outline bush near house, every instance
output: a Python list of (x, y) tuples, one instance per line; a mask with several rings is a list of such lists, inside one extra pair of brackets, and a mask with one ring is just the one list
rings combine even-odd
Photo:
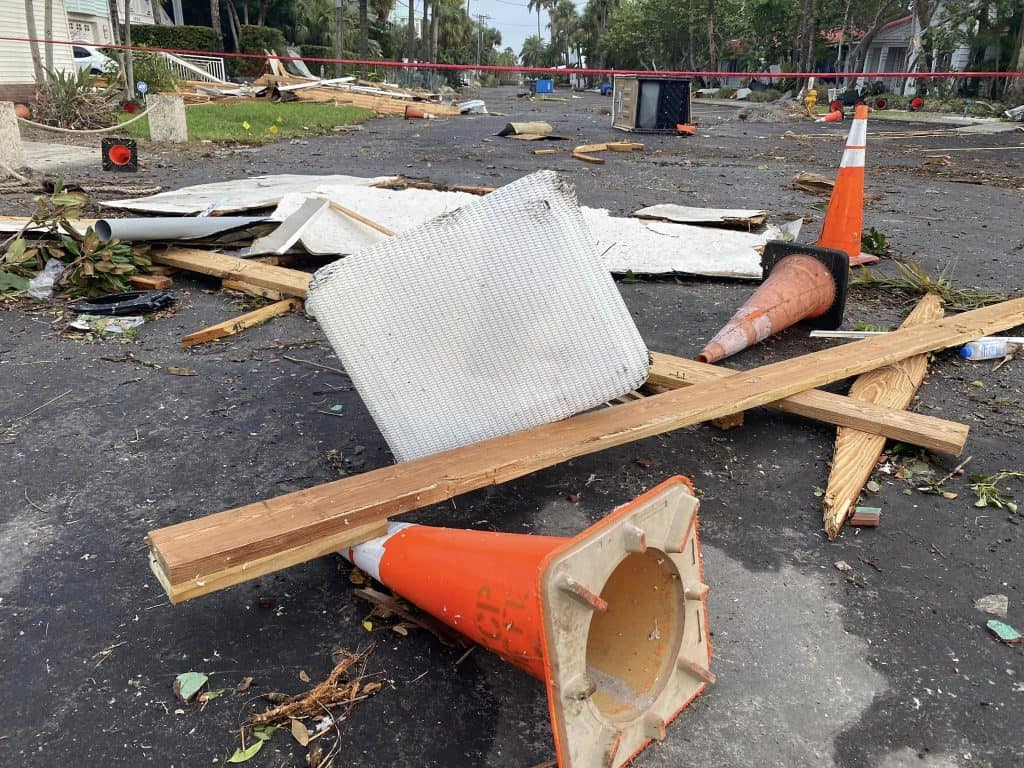
[[(262, 54), (266, 50), (272, 50), (284, 55), (284, 49), (288, 45), (283, 34), (277, 29), (269, 27), (252, 25), (242, 25), (239, 41), (240, 53), (251, 54)], [(231, 57), (227, 63), (229, 75), (236, 77), (257, 77), (265, 70), (265, 58), (239, 58)]]
[(147, 47), (216, 52), (220, 50), (216, 35), (212, 28), (199, 26), (178, 26), (138, 25), (132, 24), (132, 38), (133, 44)]
[(327, 46), (303, 44), (298, 49), (307, 66), (314, 75), (319, 74), (322, 67), (325, 77), (332, 77), (334, 74), (334, 65), (329, 63), (309, 60), (314, 59), (334, 58), (333, 48)]

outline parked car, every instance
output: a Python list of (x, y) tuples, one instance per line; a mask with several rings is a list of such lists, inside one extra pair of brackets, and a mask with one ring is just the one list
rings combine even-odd
[(100, 52), (97, 47), (83, 43), (75, 42), (73, 46), (73, 56), (77, 71), (88, 71), (94, 74), (102, 74), (112, 68), (116, 67), (116, 61)]

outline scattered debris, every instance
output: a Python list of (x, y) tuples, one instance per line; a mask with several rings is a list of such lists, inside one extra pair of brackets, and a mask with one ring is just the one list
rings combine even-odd
[(177, 675), (172, 684), (172, 689), (174, 694), (182, 704), (190, 704), (200, 691), (208, 682), (208, 676), (202, 673), (194, 672), (188, 672)]
[(749, 229), (763, 225), (767, 218), (767, 211), (761, 210), (703, 208), (670, 204), (659, 204), (637, 210), (633, 215), (637, 218), (663, 220), (687, 224), (716, 224), (745, 229)]
[[(342, 651), (338, 652), (341, 658), (326, 679), (306, 693), (290, 697), (283, 702), (259, 714), (250, 716), (247, 723), (253, 726), (281, 724), (300, 718), (323, 714), (324, 710), (340, 705), (345, 705), (349, 708), (381, 689), (380, 682), (362, 683), (366, 663), (373, 650), (373, 645), (357, 653)], [(353, 677), (349, 673), (357, 665), (360, 673)]]
[(546, 140), (564, 140), (568, 138), (553, 134), (553, 128), (549, 123), (537, 121), (538, 122), (511, 122), (495, 135), (501, 137), (505, 137), (527, 141)]
[(990, 594), (977, 599), (974, 603), (974, 607), (978, 610), (982, 612), (1002, 619), (1006, 618), (1008, 611), (1008, 596), (1004, 594)]
[(976, 496), (975, 507), (984, 507), (993, 506), (1000, 509), (1005, 508), (1016, 515), (1018, 509), (1017, 503), (1008, 498), (1009, 492), (999, 486), (1006, 480), (1013, 479), (1024, 480), (1024, 471), (1009, 471), (1005, 470), (990, 476), (974, 475), (970, 477), (971, 483), (970, 487)]
[(84, 331), (97, 333), (101, 335), (108, 333), (122, 335), (130, 339), (144, 323), (144, 318), (140, 316), (124, 316), (120, 317), (102, 316), (91, 314), (81, 314), (69, 324), (68, 328)]
[(857, 506), (849, 520), (851, 525), (863, 527), (877, 527), (880, 522), (881, 509), (877, 507), (873, 507)]
[(1007, 645), (1015, 646), (1020, 645), (1024, 637), (1021, 633), (1011, 626), (1003, 622), (996, 619), (992, 619), (986, 622), (986, 626), (999, 641)]
[(572, 157), (582, 161), (594, 164), (604, 164), (604, 158), (595, 157), (593, 153), (606, 151), (623, 152), (643, 151), (644, 145), (640, 143), (625, 141), (581, 145), (576, 147), (572, 150)]
[(302, 299), (290, 298), (260, 308), (237, 317), (189, 334), (182, 339), (181, 346), (186, 349), (235, 334), (292, 311), (300, 311), (303, 306)]

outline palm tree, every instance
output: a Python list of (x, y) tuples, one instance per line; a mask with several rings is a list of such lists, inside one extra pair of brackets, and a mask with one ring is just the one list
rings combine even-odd
[(415, 31), (415, 0), (408, 0), (408, 21), (407, 26), (406, 57), (410, 63), (415, 59), (415, 42), (416, 38)]
[[(366, 61), (369, 55), (369, 43), (368, 0), (359, 0), (359, 44), (360, 60)], [(367, 64), (361, 65), (361, 75), (364, 79), (367, 75)]]
[(537, 14), (537, 37), (541, 39), (541, 9), (548, 10), (554, 5), (553, 0), (528, 0), (528, 11), (536, 10)]
[(531, 35), (525, 39), (519, 55), (520, 61), (523, 66), (532, 67), (539, 67), (544, 66), (547, 58), (547, 45), (539, 36)]
[(551, 31), (551, 45), (564, 55), (564, 63), (568, 68), (571, 58), (570, 47), (579, 26), (579, 15), (572, 0), (558, 0), (557, 5), (549, 11), (549, 22), (548, 26)]

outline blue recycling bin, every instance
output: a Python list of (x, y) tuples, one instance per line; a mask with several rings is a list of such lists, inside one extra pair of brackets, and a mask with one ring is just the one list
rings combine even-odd
[(554, 81), (551, 79), (538, 79), (536, 82), (536, 94), (550, 94), (554, 92)]

